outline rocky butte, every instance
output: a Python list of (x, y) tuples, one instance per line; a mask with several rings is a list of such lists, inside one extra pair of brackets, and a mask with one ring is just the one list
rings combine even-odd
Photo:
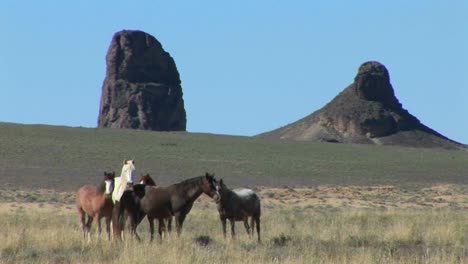
[(125, 128), (164, 131), (186, 131), (186, 115), (180, 78), (175, 62), (168, 52), (164, 50), (160, 42), (150, 34), (140, 31), (124, 30), (114, 34), (106, 56), (106, 62), (107, 66), (106, 75), (103, 85), (98, 120), (98, 127), (105, 128)]
[(423, 124), (406, 110), (395, 96), (386, 67), (378, 62), (370, 61), (362, 64), (359, 69), (353, 83), (346, 88), (324, 107), (309, 115), (295, 122), (275, 130), (258, 135), (260, 137), (275, 139), (285, 139), (347, 143), (390, 145), (397, 145), (415, 147), (458, 149), (463, 149), (467, 147), (449, 139)]

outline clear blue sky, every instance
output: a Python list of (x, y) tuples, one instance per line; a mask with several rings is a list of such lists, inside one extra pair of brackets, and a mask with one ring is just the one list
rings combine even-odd
[(253, 135), (283, 126), (318, 110), (352, 82), (360, 64), (369, 60), (376, 60), (387, 66), (396, 95), (403, 106), (425, 124), (450, 138), (468, 144), (468, 1), (415, 0), (379, 1), (183, 1), (42, 1), (1, 0), (0, 5), (0, 87), (2, 102), (0, 106), (0, 122), (96, 127), (102, 86), (105, 75), (105, 56), (113, 34), (121, 29), (136, 29), (145, 31), (156, 37), (174, 58), (181, 76), (189, 132), (205, 132), (236, 135)]

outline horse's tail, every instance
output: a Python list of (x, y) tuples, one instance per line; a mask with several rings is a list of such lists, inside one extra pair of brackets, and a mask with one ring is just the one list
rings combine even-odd
[(255, 192), (253, 196), (254, 198), (254, 208), (253, 215), (254, 217), (258, 217), (258, 219), (261, 215), (261, 204), (260, 199), (256, 193)]
[[(255, 220), (255, 225), (257, 233), (258, 240), (259, 244), (261, 242), (260, 231), (260, 225), (261, 207), (260, 199), (255, 193), (255, 208), (254, 213), (252, 217), (252, 224)], [(254, 232), (253, 228), (253, 224), (252, 226), (252, 236)]]

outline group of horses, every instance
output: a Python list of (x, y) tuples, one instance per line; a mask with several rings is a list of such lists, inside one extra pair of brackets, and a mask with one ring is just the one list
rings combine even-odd
[[(90, 239), (90, 232), (93, 219), (96, 218), (98, 235), (101, 236), (101, 219), (105, 218), (107, 237), (111, 240), (111, 221), (114, 239), (121, 240), (126, 222), (130, 220), (129, 231), (137, 240), (141, 240), (137, 232), (137, 227), (146, 216), (150, 229), (150, 241), (154, 240), (154, 219), (158, 220), (158, 230), (159, 238), (162, 239), (164, 232), (171, 232), (173, 217), (175, 222), (177, 236), (181, 234), (184, 220), (192, 208), (195, 201), (204, 193), (213, 199), (216, 203), (222, 225), (223, 234), (226, 239), (226, 219), (230, 220), (232, 238), (235, 239), (235, 221), (242, 221), (249, 236), (253, 238), (255, 226), (256, 227), (258, 242), (260, 242), (260, 218), (261, 212), (260, 199), (254, 191), (249, 189), (232, 190), (225, 185), (222, 179), (217, 181), (213, 174), (207, 173), (201, 176), (190, 178), (168, 186), (157, 186), (149, 174), (143, 175), (138, 182), (133, 182), (132, 174), (135, 169), (133, 160), (129, 161), (125, 160), (120, 177), (115, 177), (115, 173), (104, 172), (103, 180), (99, 186), (91, 185), (84, 185), (76, 192), (76, 205), (80, 216), (80, 220), (84, 238)], [(122, 188), (122, 193), (117, 192)], [(247, 221), (251, 218), (250, 225)]]

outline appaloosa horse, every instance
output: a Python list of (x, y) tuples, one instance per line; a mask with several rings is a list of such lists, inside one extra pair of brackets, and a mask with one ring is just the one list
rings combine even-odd
[[(109, 173), (104, 171), (104, 179), (99, 187), (92, 185), (84, 185), (76, 192), (76, 206), (79, 213), (84, 239), (88, 233), (88, 237), (90, 240), (90, 231), (93, 218), (97, 218), (98, 230), (98, 234), (101, 235), (101, 218), (105, 217), (106, 229), (109, 240), (110, 238), (110, 223), (112, 215), (113, 207), (111, 196), (114, 186), (115, 172)], [(85, 220), (87, 215), (87, 221)]]
[[(260, 199), (253, 190), (249, 189), (231, 190), (224, 184), (222, 179), (221, 179), (218, 186), (218, 190), (221, 196), (218, 202), (218, 208), (220, 219), (222, 223), (223, 234), (226, 239), (226, 219), (229, 219), (231, 224), (231, 230), (232, 238), (235, 238), (235, 221), (243, 221), (247, 232), (251, 238), (254, 234), (255, 223), (257, 231), (258, 241), (260, 243), (260, 218), (261, 212)], [(248, 217), (251, 217), (251, 226), (248, 225)]]
[[(158, 233), (160, 238), (162, 238), (162, 234), (165, 229), (165, 225), (164, 220), (175, 215), (177, 235), (180, 235), (185, 218), (190, 211), (196, 199), (203, 193), (207, 194), (215, 200), (219, 200), (219, 194), (216, 188), (216, 181), (213, 174), (206, 173), (204, 176), (194, 177), (166, 187), (156, 187), (144, 186), (142, 187), (135, 185), (133, 190), (134, 194), (128, 193), (121, 196), (120, 205), (125, 205), (126, 208), (120, 207), (118, 218), (120, 220), (123, 210), (130, 211), (137, 223), (142, 213), (146, 215), (148, 219), (150, 227), (150, 237), (152, 242), (154, 235), (154, 219), (158, 219), (159, 225)], [(138, 237), (136, 230), (136, 225), (132, 225), (133, 233)]]

